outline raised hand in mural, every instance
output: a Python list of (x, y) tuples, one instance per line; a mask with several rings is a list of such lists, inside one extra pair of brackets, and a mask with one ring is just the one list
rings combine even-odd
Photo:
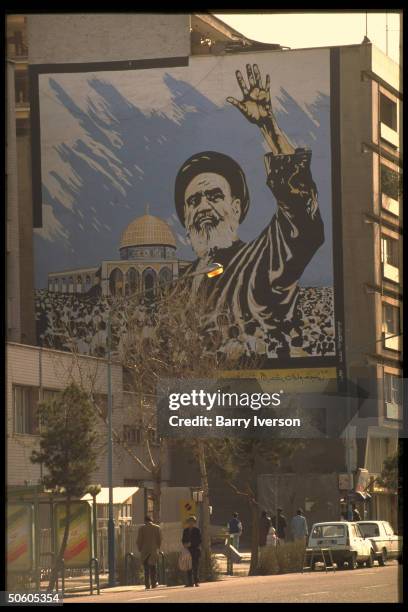
[(227, 102), (238, 108), (248, 121), (257, 125), (260, 129), (274, 154), (290, 154), (294, 152), (294, 148), (291, 144), (286, 136), (279, 127), (274, 116), (272, 109), (270, 93), (270, 77), (266, 74), (265, 85), (263, 85), (262, 79), (257, 63), (252, 66), (247, 63), (248, 88), (240, 70), (236, 71), (237, 81), (244, 98), (240, 101), (233, 97), (226, 97)]

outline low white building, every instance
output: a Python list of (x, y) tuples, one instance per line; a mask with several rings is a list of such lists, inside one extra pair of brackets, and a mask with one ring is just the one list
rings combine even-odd
[[(7, 372), (6, 392), (7, 420), (6, 432), (7, 440), (7, 486), (14, 486), (27, 484), (36, 485), (42, 478), (41, 466), (30, 463), (31, 452), (39, 447), (39, 425), (37, 415), (37, 404), (63, 390), (70, 382), (75, 381), (92, 394), (95, 407), (95, 420), (99, 437), (100, 452), (98, 456), (98, 467), (91, 477), (91, 482), (108, 486), (107, 461), (107, 424), (103, 417), (107, 415), (107, 363), (104, 359), (9, 342), (6, 346)], [(114, 447), (113, 458), (113, 486), (137, 486), (152, 489), (152, 475), (136, 462), (132, 455), (139, 457), (146, 467), (150, 466), (144, 435), (148, 435), (153, 455), (158, 452), (154, 429), (147, 430), (141, 423), (134, 394), (123, 390), (123, 369), (119, 363), (112, 363), (112, 372)], [(166, 452), (162, 470), (163, 484), (169, 480), (169, 468)]]

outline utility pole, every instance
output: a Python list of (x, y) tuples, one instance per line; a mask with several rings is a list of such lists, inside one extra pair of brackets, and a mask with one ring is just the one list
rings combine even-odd
[(112, 419), (112, 382), (111, 359), (111, 343), (112, 339), (111, 328), (111, 313), (109, 310), (107, 325), (107, 348), (108, 358), (107, 362), (108, 382), (107, 380), (108, 388), (108, 485), (109, 489), (108, 522), (108, 556), (109, 578), (109, 587), (115, 586), (115, 535), (113, 511), (113, 442)]

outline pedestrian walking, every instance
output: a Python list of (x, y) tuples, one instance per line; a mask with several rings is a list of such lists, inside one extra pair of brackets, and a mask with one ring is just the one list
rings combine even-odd
[(235, 549), (239, 551), (239, 542), (243, 529), (242, 523), (240, 520), (237, 512), (234, 512), (228, 524), (229, 535), (232, 536), (232, 544)]
[(187, 522), (188, 526), (183, 530), (182, 543), (190, 552), (192, 560), (192, 569), (187, 571), (187, 582), (186, 587), (199, 586), (199, 579), (198, 572), (202, 538), (200, 529), (196, 525), (197, 520), (195, 516), (190, 516)]
[(154, 588), (157, 586), (156, 571), (156, 567), (159, 553), (162, 541), (162, 535), (160, 526), (153, 523), (152, 519), (146, 515), (144, 525), (139, 528), (137, 539), (137, 546), (140, 553), (142, 562), (144, 567), (145, 581), (145, 585), (146, 589)]
[(271, 525), (268, 533), (266, 539), (266, 548), (271, 547), (275, 547), (279, 544), (279, 540), (276, 534), (276, 532), (275, 528)]
[(291, 525), (291, 530), (294, 541), (302, 541), (306, 545), (308, 533), (308, 527), (306, 519), (301, 508), (298, 508), (296, 515), (292, 518)]
[(286, 537), (287, 521), (285, 516), (283, 514), (283, 510), (280, 506), (277, 509), (277, 515), (274, 516), (272, 520), (272, 524), (274, 527), (281, 544), (282, 542), (283, 544)]
[(266, 511), (262, 511), (260, 519), (259, 528), (259, 546), (262, 547), (266, 546), (267, 542), (267, 538), (271, 525), (271, 519), (268, 515)]

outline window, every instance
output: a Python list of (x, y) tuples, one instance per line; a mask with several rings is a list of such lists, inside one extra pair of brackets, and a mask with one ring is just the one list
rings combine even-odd
[(132, 504), (128, 504), (126, 503), (121, 505), (119, 515), (124, 518), (131, 518), (132, 514)]
[(15, 386), (13, 392), (14, 390), (14, 432), (20, 434), (39, 435), (39, 424), (38, 420), (37, 407), (39, 396), (39, 391), (37, 387), (19, 386)]
[(124, 425), (123, 428), (123, 441), (127, 442), (129, 444), (140, 444), (141, 442), (141, 432), (140, 427), (134, 426)]
[(345, 525), (319, 525), (314, 528), (312, 534), (312, 538), (333, 538), (344, 537), (345, 533)]
[(384, 302), (383, 307), (383, 319), (382, 328), (386, 338), (390, 336), (395, 336), (400, 334), (400, 308)]
[(402, 177), (396, 172), (392, 170), (384, 164), (381, 164), (381, 192), (386, 195), (395, 200), (398, 200), (400, 194), (401, 188)]
[(394, 535), (394, 532), (391, 526), (388, 522), (384, 521), (383, 523), (385, 531), (386, 534), (390, 536)]
[(398, 252), (399, 244), (398, 240), (395, 239), (388, 236), (382, 236), (381, 240), (382, 242), (382, 262), (393, 266), (398, 268), (399, 261), (399, 257)]
[(402, 403), (402, 378), (393, 374), (385, 373), (384, 378), (384, 399), (386, 403), (401, 405)]
[(374, 523), (359, 523), (360, 531), (361, 531), (363, 535), (363, 537), (378, 537), (380, 534), (378, 525)]
[(396, 102), (394, 102), (387, 96), (383, 94), (380, 94), (380, 121), (395, 131), (397, 131), (397, 106)]
[(28, 93), (28, 77), (27, 72), (15, 71), (15, 97), (16, 105), (27, 105), (29, 100)]

